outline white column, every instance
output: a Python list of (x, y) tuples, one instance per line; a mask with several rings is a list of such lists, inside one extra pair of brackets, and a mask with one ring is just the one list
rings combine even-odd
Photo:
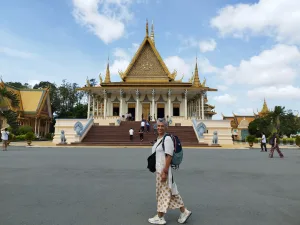
[(38, 136), (40, 136), (40, 117), (38, 120)]
[(93, 114), (92, 118), (94, 118), (95, 114), (95, 96), (93, 94), (93, 106), (92, 110)]
[(123, 91), (124, 90), (120, 89), (120, 101), (119, 114), (121, 115), (119, 115), (122, 119), (123, 106), (122, 108), (123, 102)]
[(135, 121), (138, 121), (140, 117), (139, 114), (139, 95), (140, 93), (138, 89), (136, 91), (136, 110)]
[(171, 96), (172, 92), (170, 88), (168, 91), (168, 115), (170, 119), (171, 117)]
[(197, 115), (199, 119), (202, 119), (201, 112), (201, 100), (199, 95), (198, 104), (198, 111), (199, 109), (198, 115)]
[(35, 118), (35, 134), (37, 134), (37, 118)]
[(185, 119), (187, 119), (187, 95), (188, 93), (187, 88), (184, 93), (185, 95)]
[(100, 105), (100, 116), (103, 117), (104, 116), (103, 111), (103, 106), (102, 102), (103, 100), (101, 98)]
[(99, 99), (97, 97), (97, 105), (96, 103), (97, 107), (96, 105), (97, 109), (96, 111), (97, 113), (97, 119), (99, 116)]
[(155, 91), (156, 90), (152, 89), (152, 121), (154, 121), (155, 107)]
[(106, 119), (107, 107), (107, 93), (105, 89), (104, 91), (104, 119)]
[(90, 94), (88, 94), (88, 108), (87, 115), (87, 119), (89, 119), (90, 115)]
[(202, 108), (202, 118), (204, 121), (204, 96), (205, 92), (202, 92), (201, 96)]

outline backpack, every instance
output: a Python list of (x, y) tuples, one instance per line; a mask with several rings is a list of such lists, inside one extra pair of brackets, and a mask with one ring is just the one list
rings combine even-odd
[(173, 142), (174, 146), (174, 151), (171, 163), (171, 167), (174, 169), (179, 169), (179, 165), (180, 165), (183, 159), (183, 151), (181, 143), (179, 138), (178, 137), (178, 136), (170, 134), (166, 134), (163, 138), (162, 143), (163, 150), (165, 150), (164, 141), (166, 137), (166, 136), (170, 136)]
[(275, 139), (275, 137), (271, 137), (269, 141), (269, 143), (270, 145), (274, 145)]

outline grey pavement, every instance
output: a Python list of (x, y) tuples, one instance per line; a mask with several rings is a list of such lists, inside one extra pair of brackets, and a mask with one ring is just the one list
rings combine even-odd
[[(146, 169), (146, 159), (150, 153), (150, 149), (110, 148), (37, 148), (12, 147), (6, 152), (0, 151), (0, 225), (144, 225), (148, 224), (147, 219), (155, 214), (156, 209), (155, 194), (155, 176)], [(175, 179), (186, 206), (193, 212), (187, 224), (204, 225), (300, 225), (300, 150), (282, 150), (286, 157), (281, 160), (275, 152), (275, 158), (269, 159), (268, 154), (257, 150), (212, 150), (185, 149), (184, 160), (180, 170), (175, 172)], [(170, 210), (166, 216), (167, 223), (171, 225), (177, 224), (178, 210)]]

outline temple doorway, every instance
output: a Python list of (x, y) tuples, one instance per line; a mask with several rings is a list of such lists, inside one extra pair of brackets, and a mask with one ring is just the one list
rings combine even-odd
[(142, 119), (148, 120), (148, 116), (150, 112), (150, 103), (142, 103)]
[(158, 103), (157, 106), (157, 118), (164, 118), (165, 116), (165, 104), (163, 103)]
[(128, 113), (131, 113), (133, 121), (134, 119), (135, 121), (135, 103), (128, 103)]

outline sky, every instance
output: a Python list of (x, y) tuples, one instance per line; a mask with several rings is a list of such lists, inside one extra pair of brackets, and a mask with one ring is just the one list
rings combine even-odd
[(300, 109), (300, 0), (145, 0), (53, 0), (49, 1), (31, 0), (0, 0), (0, 74), (5, 82), (16, 81), (33, 85), (41, 81), (50, 81), (60, 85), (63, 79), (77, 83), (81, 86), (85, 85), (87, 78), (95, 78), (99, 81), (99, 74), (105, 75), (105, 69), (109, 57), (111, 76), (111, 81), (121, 81), (117, 71), (125, 70), (145, 36), (145, 25), (148, 18), (149, 25), (154, 24), (156, 47), (170, 71), (178, 70), (177, 80), (184, 76), (183, 81), (188, 81), (192, 74), (197, 59), (201, 83), (205, 77), (207, 86), (218, 89), (218, 92), (208, 92), (209, 104), (214, 105), (217, 113), (213, 119), (222, 119), (222, 114), (232, 117), (232, 113), (239, 115), (251, 115), (261, 109), (265, 98), (270, 109), (279, 104), (297, 113)]

